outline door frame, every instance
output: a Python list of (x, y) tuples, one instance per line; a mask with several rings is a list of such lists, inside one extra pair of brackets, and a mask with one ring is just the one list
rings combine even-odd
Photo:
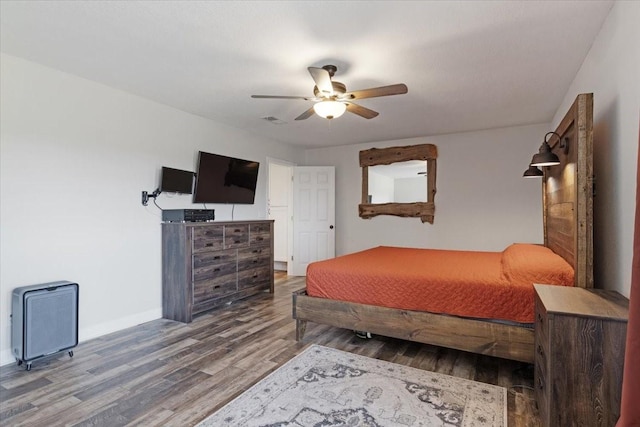
[(287, 216), (288, 220), (287, 235), (287, 275), (291, 275), (292, 269), (293, 243), (293, 168), (298, 166), (296, 163), (267, 156), (266, 160), (267, 162), (267, 189), (265, 209), (266, 218), (269, 218), (270, 214), (270, 198), (269, 198), (271, 189), (270, 186), (270, 172), (271, 164), (276, 164), (281, 166), (285, 166), (290, 168), (291, 179), (289, 179)]

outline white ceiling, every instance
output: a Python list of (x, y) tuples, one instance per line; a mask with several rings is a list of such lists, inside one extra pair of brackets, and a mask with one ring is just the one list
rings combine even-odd
[[(1, 51), (110, 86), (198, 115), (280, 141), (307, 147), (331, 146), (547, 122), (551, 120), (614, 2), (610, 1), (342, 1), (256, 1), (0, 1)], [(350, 91), (405, 82), (409, 94), (360, 100), (360, 104), (381, 113), (371, 121), (349, 113), (331, 121), (314, 116), (300, 122), (293, 119), (311, 106), (311, 101), (251, 99), (250, 94), (312, 95), (313, 82), (306, 67), (333, 64), (339, 68), (334, 80), (342, 81)], [(276, 125), (260, 118), (270, 115), (286, 123)]]

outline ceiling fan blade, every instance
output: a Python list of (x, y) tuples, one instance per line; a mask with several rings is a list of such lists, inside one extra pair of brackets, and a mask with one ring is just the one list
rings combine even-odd
[(310, 117), (314, 114), (314, 110), (313, 107), (311, 107), (303, 113), (294, 119), (297, 120), (304, 120)]
[(297, 99), (310, 100), (314, 100), (315, 98), (300, 96), (286, 96), (266, 95), (251, 95), (252, 98), (271, 99)]
[(360, 99), (393, 95), (404, 94), (408, 92), (408, 87), (404, 84), (395, 84), (392, 85), (375, 88), (366, 89), (353, 91), (346, 93), (340, 98), (344, 99)]
[(331, 77), (329, 71), (323, 68), (313, 67), (308, 67), (308, 70), (312, 77), (318, 89), (323, 96), (333, 96), (333, 86), (331, 82)]
[(372, 119), (379, 115), (379, 113), (370, 109), (361, 106), (353, 103), (345, 102), (348, 111), (355, 114), (367, 119)]

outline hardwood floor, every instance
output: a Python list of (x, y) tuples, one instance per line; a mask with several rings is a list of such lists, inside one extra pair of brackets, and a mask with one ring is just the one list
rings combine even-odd
[(507, 387), (509, 427), (540, 426), (533, 398), (532, 365), (383, 337), (361, 340), (350, 331), (309, 323), (303, 343), (295, 342), (295, 323), (291, 317), (291, 292), (304, 287), (304, 279), (277, 274), (275, 294), (258, 295), (197, 317), (189, 324), (160, 319), (82, 343), (74, 349), (73, 359), (65, 353), (50, 359), (34, 362), (30, 373), (14, 364), (0, 368), (0, 426), (189, 426), (195, 424), (302, 350), (308, 343), (315, 343), (418, 368)]

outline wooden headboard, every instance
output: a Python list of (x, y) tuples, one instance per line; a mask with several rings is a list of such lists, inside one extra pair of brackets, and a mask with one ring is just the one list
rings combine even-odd
[(553, 151), (560, 159), (560, 165), (544, 168), (543, 194), (544, 244), (573, 265), (575, 273), (575, 286), (585, 288), (593, 287), (593, 133), (593, 94), (580, 94), (576, 99), (555, 131), (560, 137), (560, 141), (554, 134), (548, 141)]

